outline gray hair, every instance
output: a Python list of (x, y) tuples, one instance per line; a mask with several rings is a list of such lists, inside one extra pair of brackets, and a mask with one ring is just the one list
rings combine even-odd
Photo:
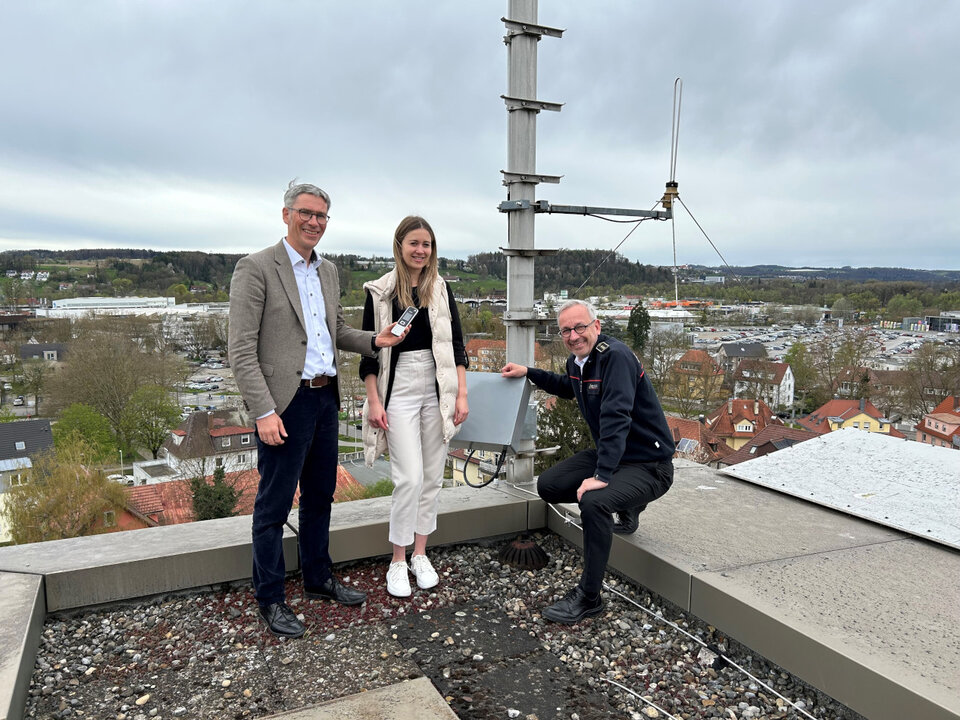
[(328, 212), (332, 204), (329, 195), (322, 189), (314, 185), (306, 183), (297, 184), (295, 177), (288, 185), (288, 188), (284, 195), (284, 207), (291, 209), (299, 196), (303, 194), (307, 194), (324, 200), (327, 205)]
[(597, 315), (596, 310), (593, 305), (583, 300), (577, 299), (571, 299), (566, 301), (558, 308), (557, 314), (557, 318), (565, 311), (575, 306), (585, 307), (588, 312), (591, 321), (597, 320)]

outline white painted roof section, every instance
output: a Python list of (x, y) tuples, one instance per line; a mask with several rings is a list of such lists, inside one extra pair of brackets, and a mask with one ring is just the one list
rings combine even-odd
[(32, 468), (32, 463), (29, 457), (21, 457), (19, 458), (13, 458), (4, 460), (0, 460), (0, 472), (15, 471), (21, 469), (27, 469)]
[(853, 429), (841, 429), (771, 454), (719, 470), (724, 474), (841, 511), (848, 514), (960, 549), (960, 451)]

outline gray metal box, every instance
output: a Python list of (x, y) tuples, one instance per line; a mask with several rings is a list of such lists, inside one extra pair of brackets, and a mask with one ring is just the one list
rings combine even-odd
[(515, 454), (524, 440), (536, 440), (536, 407), (532, 400), (531, 385), (526, 378), (504, 378), (498, 373), (472, 372), (466, 374), (468, 394), (469, 412), (468, 419), (462, 424), (458, 433), (451, 441), (451, 447), (495, 451), (502, 451), (505, 446)]

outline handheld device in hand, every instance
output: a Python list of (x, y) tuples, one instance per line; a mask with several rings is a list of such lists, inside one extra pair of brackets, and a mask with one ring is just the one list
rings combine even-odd
[(398, 337), (402, 334), (407, 326), (411, 323), (418, 312), (418, 308), (411, 306), (406, 308), (394, 327), (391, 332)]

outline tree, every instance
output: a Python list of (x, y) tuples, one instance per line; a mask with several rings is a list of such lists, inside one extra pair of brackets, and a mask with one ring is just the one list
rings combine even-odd
[(707, 357), (701, 361), (676, 361), (668, 373), (664, 383), (664, 395), (674, 403), (674, 408), (683, 418), (689, 418), (699, 413), (707, 413), (721, 402), (725, 395), (724, 386), (724, 372), (712, 358)]
[(606, 317), (601, 320), (601, 332), (614, 338), (625, 342), (626, 336), (625, 331), (615, 319)]
[(650, 317), (648, 312), (641, 303), (637, 303), (631, 311), (628, 322), (627, 329), (627, 342), (638, 355), (642, 355), (648, 341), (651, 323)]
[(40, 407), (41, 395), (51, 372), (51, 367), (45, 360), (30, 360), (24, 362), (22, 366), (22, 386), (25, 392), (29, 395), (33, 395), (36, 415), (40, 417)]
[(589, 446), (592, 438), (589, 429), (580, 412), (575, 400), (549, 396), (541, 406), (537, 419), (538, 437), (538, 445), (545, 447), (560, 446), (555, 455), (545, 456), (538, 454), (535, 463), (535, 471), (539, 473), (556, 463), (568, 458)]
[(109, 513), (115, 513), (125, 507), (126, 495), (123, 486), (106, 478), (101, 469), (93, 466), (84, 440), (76, 435), (62, 441), (59, 447), (35, 457), (28, 481), (9, 490), (3, 512), (13, 540), (19, 544), (83, 536), (105, 531), (110, 526)]
[(645, 347), (644, 366), (658, 395), (663, 395), (668, 377), (674, 366), (675, 361), (690, 347), (689, 335), (681, 329), (665, 329), (651, 333)]
[(171, 358), (169, 354), (153, 352), (150, 345), (154, 336), (149, 324), (135, 326), (106, 319), (100, 321), (78, 324), (78, 334), (70, 346), (69, 360), (51, 381), (53, 395), (62, 407), (74, 403), (82, 403), (93, 408), (108, 419), (121, 444), (125, 441), (124, 413), (135, 391), (143, 385), (162, 385), (168, 379), (178, 376), (177, 368), (182, 366), (178, 359)]
[(58, 422), (51, 427), (55, 446), (60, 447), (78, 437), (86, 444), (91, 459), (97, 462), (103, 462), (114, 457), (118, 451), (113, 431), (107, 418), (88, 405), (75, 403), (62, 410)]
[(922, 304), (916, 297), (899, 294), (892, 297), (887, 304), (885, 315), (886, 319), (891, 320), (901, 320), (907, 317), (917, 317), (921, 315), (923, 309)]
[(817, 387), (817, 373), (811, 354), (803, 341), (797, 340), (784, 355), (784, 362), (789, 365), (794, 376), (795, 387), (800, 393), (801, 397), (799, 405), (801, 412), (806, 412), (806, 402), (807, 396), (816, 393)]
[(156, 385), (147, 385), (139, 388), (133, 393), (124, 409), (122, 423), (124, 430), (124, 437), (130, 441), (148, 449), (156, 460), (159, 451), (172, 428), (176, 426), (180, 418), (179, 407), (171, 401), (166, 390)]
[(900, 408), (904, 415), (918, 422), (951, 392), (950, 384), (951, 376), (951, 367), (943, 349), (933, 343), (926, 342), (919, 347), (908, 362), (904, 374), (905, 380)]
[(217, 467), (213, 474), (212, 482), (208, 482), (204, 476), (191, 477), (190, 484), (193, 500), (194, 519), (198, 521), (203, 520), (231, 517), (237, 515), (236, 506), (240, 493), (235, 488), (226, 482), (224, 467)]

